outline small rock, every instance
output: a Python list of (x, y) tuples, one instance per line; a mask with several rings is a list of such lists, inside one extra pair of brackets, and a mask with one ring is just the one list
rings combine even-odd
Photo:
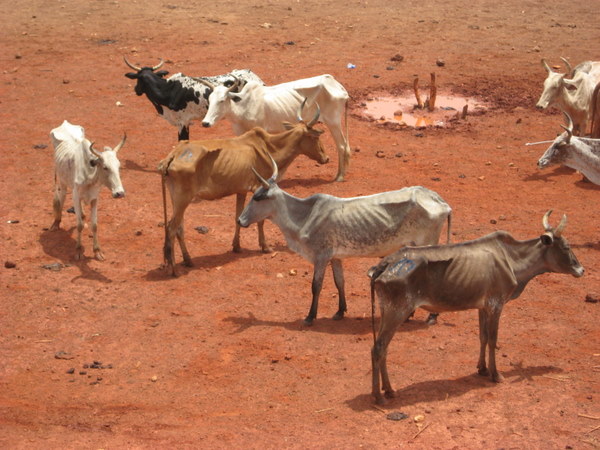
[(35, 149), (45, 149), (49, 146), (46, 144), (37, 144), (32, 147)]
[(115, 103), (117, 107), (122, 107), (125, 105), (119, 101), (118, 101)]
[(592, 303), (598, 303), (600, 300), (598, 297), (595, 297), (590, 294), (587, 294), (585, 298), (585, 302)]
[(419, 423), (424, 421), (425, 420), (425, 416), (423, 415), (415, 415), (413, 419), (415, 423)]
[(79, 375), (86, 375), (87, 373), (87, 371), (79, 371)]
[(485, 176), (480, 176), (479, 175), (478, 180), (482, 181), (485, 180)]
[(492, 224), (497, 224), (497, 221), (495, 219), (491, 219), (490, 222)]
[(296, 276), (297, 274), (297, 270), (295, 269), (290, 269), (289, 271), (289, 275), (292, 276)]
[(404, 60), (404, 56), (400, 55), (401, 54), (397, 54), (390, 58), (391, 61), (398, 62), (402, 62)]
[(378, 150), (375, 155), (378, 158), (385, 158), (385, 154), (384, 151), (380, 150)]
[(288, 45), (292, 46), (290, 45), (295, 45), (295, 42), (293, 41), (288, 41), (284, 43), (286, 44), (284, 45)]
[(439, 177), (432, 177), (431, 180), (434, 181), (439, 181), (437, 182), (441, 181), (441, 178)]
[(375, 75), (374, 73), (373, 78), (380, 78), (380, 75), (376, 74)]
[(505, 221), (506, 220), (506, 216), (504, 215), (500, 215), (498, 219), (501, 221)]
[(532, 50), (532, 51), (536, 52), (540, 52), (541, 50), (539, 46), (534, 46)]
[(17, 53), (16, 55), (15, 53), (15, 59), (21, 59), (22, 57), (22, 55)]
[(152, 382), (156, 382), (158, 379), (157, 375), (153, 375), (150, 379)]
[(398, 421), (405, 419), (409, 417), (407, 414), (397, 411), (395, 411), (386, 415), (387, 420)]
[(272, 24), (267, 22), (266, 22), (259, 26), (262, 28), (267, 29), (268, 29), (272, 28)]
[(16, 267), (16, 263), (12, 261), (5, 261), (4, 265), (6, 269), (7, 268), (14, 268)]
[(208, 227), (204, 226), (198, 226), (194, 228), (198, 233), (203, 234), (207, 234), (209, 231)]
[(278, 278), (282, 278), (285, 276), (281, 273), (277, 273), (276, 276)]
[(65, 372), (68, 374), (74, 374), (75, 372), (75, 368), (71, 368)]
[(391, 71), (391, 70), (395, 70), (396, 69), (392, 66), (388, 66), (387, 65), (386, 70)]
[(63, 351), (59, 351), (55, 353), (55, 358), (57, 359), (70, 360), (74, 358), (70, 353)]
[(437, 59), (436, 61), (436, 65), (439, 67), (444, 67), (445, 65), (445, 61), (442, 59)]
[(139, 231), (136, 231), (135, 235), (137, 236), (141, 236), (142, 235), (142, 231), (141, 230), (137, 230)]
[(47, 270), (55, 271), (59, 271), (65, 267), (67, 267), (66, 266), (60, 263), (53, 263), (51, 264), (47, 264), (40, 266), (43, 268)]
[(69, 84), (70, 82), (71, 81), (67, 79), (63, 79), (63, 84)]
[(460, 174), (459, 173), (458, 178), (465, 179), (466, 177), (466, 175), (464, 174)]

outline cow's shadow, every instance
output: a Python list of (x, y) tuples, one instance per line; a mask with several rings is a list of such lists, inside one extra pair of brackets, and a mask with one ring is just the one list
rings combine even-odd
[[(452, 398), (460, 397), (469, 392), (478, 389), (489, 389), (496, 385), (489, 377), (479, 376), (476, 372), (459, 378), (430, 380), (414, 383), (395, 391), (396, 397), (387, 401), (386, 408), (406, 407), (422, 403), (440, 402)], [(523, 367), (521, 362), (506, 371), (498, 370), (505, 378), (504, 384), (519, 383), (526, 380), (533, 381), (533, 377), (554, 373), (562, 373), (562, 369), (552, 366), (535, 366)], [(345, 402), (353, 411), (362, 412), (373, 408), (374, 400), (370, 393), (364, 393)], [(392, 386), (394, 385), (394, 371), (390, 371)], [(395, 374), (398, 382), (401, 381), (401, 372)]]
[[(76, 232), (76, 227), (72, 227), (67, 230), (62, 228), (55, 231), (51, 231), (46, 229), (40, 234), (39, 241), (44, 252), (49, 256), (59, 261), (62, 266), (71, 266), (76, 267), (80, 270), (80, 275), (74, 277), (72, 282), (81, 278), (108, 283), (113, 281), (89, 266), (89, 261), (93, 258), (87, 255), (90, 251), (92, 255), (91, 245), (86, 245), (86, 253), (83, 259), (79, 261), (74, 260), (76, 241), (73, 236)], [(84, 237), (82, 235), (82, 242)]]
[(552, 170), (547, 169), (534, 172), (522, 178), (525, 181), (539, 181), (548, 182), (552, 181), (552, 178), (559, 177), (563, 175), (567, 175), (574, 174), (575, 170), (565, 166), (557, 166)]
[[(319, 317), (309, 326), (305, 324), (302, 318), (298, 318), (290, 321), (276, 321), (259, 319), (250, 311), (246, 317), (234, 316), (225, 317), (222, 321), (231, 323), (239, 327), (231, 333), (236, 334), (241, 333), (252, 327), (278, 327), (295, 332), (303, 332), (307, 331), (335, 335), (364, 335), (372, 332), (372, 322), (370, 317), (353, 317), (347, 316), (342, 320), (336, 320), (326, 317)], [(432, 326), (421, 320), (410, 320), (397, 329), (397, 333), (411, 332)], [(377, 331), (379, 326), (379, 320), (378, 318), (375, 325)], [(454, 326), (451, 324), (443, 324), (440, 326)]]
[[(181, 256), (177, 250), (175, 258), (176, 262), (175, 267), (178, 276), (185, 276), (194, 271), (204, 269), (213, 269), (224, 266), (240, 259), (262, 257), (268, 257), (268, 254), (264, 254), (260, 250), (244, 249), (239, 254), (229, 250), (220, 254), (214, 254), (192, 257), (192, 267), (185, 266), (181, 260)], [(147, 272), (145, 278), (150, 281), (162, 281), (169, 280), (173, 278), (165, 269), (164, 265), (161, 265)], [(272, 245), (273, 252), (282, 252), (289, 251), (286, 245)], [(179, 248), (176, 241), (174, 244)]]
[(148, 168), (141, 166), (137, 163), (136, 162), (129, 159), (128, 159), (124, 161), (124, 163), (123, 168), (127, 170), (137, 171), (141, 172), (152, 173), (159, 175), (158, 170), (155, 168)]

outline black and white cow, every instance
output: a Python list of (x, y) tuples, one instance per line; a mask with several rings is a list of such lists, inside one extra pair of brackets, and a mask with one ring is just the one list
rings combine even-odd
[(197, 78), (187, 76), (181, 73), (177, 73), (168, 78), (164, 78), (169, 72), (165, 70), (158, 70), (165, 64), (163, 59), (155, 66), (149, 66), (139, 67), (132, 64), (124, 57), (125, 63), (137, 72), (125, 73), (126, 77), (137, 81), (134, 92), (139, 96), (145, 94), (153, 105), (160, 116), (178, 128), (178, 140), (189, 140), (189, 126), (195, 118), (204, 118), (208, 108), (208, 98), (212, 91), (210, 87), (198, 80), (204, 80), (214, 85), (224, 84), (228, 86), (233, 85), (236, 80), (240, 80), (241, 88), (247, 81), (253, 81), (263, 84), (262, 80), (258, 76), (248, 69), (235, 69), (231, 73), (214, 76)]

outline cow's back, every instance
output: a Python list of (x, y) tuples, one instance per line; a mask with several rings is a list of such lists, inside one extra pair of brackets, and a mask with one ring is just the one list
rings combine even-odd
[(90, 160), (93, 156), (89, 150), (90, 143), (85, 137), (85, 133), (83, 127), (71, 124), (65, 120), (62, 125), (50, 131), (50, 138), (54, 148), (55, 173), (60, 183), (73, 188), (73, 184), (84, 184), (86, 180), (90, 178), (95, 169), (90, 164)]

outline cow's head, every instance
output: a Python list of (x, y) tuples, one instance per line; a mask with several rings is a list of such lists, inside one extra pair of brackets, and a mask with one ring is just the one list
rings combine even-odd
[(148, 94), (152, 88), (156, 85), (157, 81), (162, 80), (169, 72), (165, 70), (154, 72), (164, 65), (164, 61), (161, 57), (160, 63), (155, 66), (151, 66), (139, 67), (132, 64), (124, 56), (124, 61), (128, 66), (137, 72), (130, 72), (125, 74), (126, 78), (138, 80), (134, 89), (137, 95), (140, 96), (144, 94)]
[(558, 226), (554, 230), (549, 224), (549, 217), (553, 210), (548, 210), (543, 217), (542, 223), (545, 231), (541, 236), (540, 240), (545, 249), (544, 254), (544, 260), (549, 270), (553, 272), (570, 274), (576, 277), (581, 277), (584, 273), (584, 269), (572, 251), (567, 241), (562, 235), (562, 233), (567, 223), (567, 215), (563, 216)]
[(567, 68), (568, 72), (565, 74), (554, 72), (544, 59), (541, 60), (542, 65), (546, 70), (548, 74), (544, 82), (544, 86), (543, 91), (536, 105), (536, 109), (545, 109), (554, 104), (557, 100), (563, 94), (565, 86), (564, 80), (566, 76), (572, 72), (571, 66), (566, 59), (561, 57)]
[(120, 177), (120, 162), (117, 155), (119, 151), (123, 146), (126, 140), (126, 133), (117, 146), (113, 148), (105, 147), (103, 152), (96, 151), (93, 147), (93, 143), (90, 143), (89, 148), (90, 151), (95, 158), (90, 159), (90, 165), (96, 168), (99, 172), (99, 177), (102, 183), (111, 191), (113, 198), (122, 198), (126, 195)]
[(277, 184), (278, 172), (278, 166), (269, 152), (270, 159), (273, 169), (273, 173), (267, 181), (253, 168), (252, 169), (261, 184), (261, 185), (254, 193), (251, 199), (242, 212), (238, 219), (238, 224), (243, 227), (247, 227), (252, 224), (273, 217), (277, 209), (278, 200), (282, 200), (285, 194)]
[(573, 124), (572, 120), (568, 114), (564, 112), (565, 117), (567, 121), (568, 126), (561, 125), (565, 130), (565, 132), (558, 136), (539, 159), (537, 164), (538, 168), (542, 169), (550, 166), (564, 163), (568, 158), (572, 145), (571, 141), (573, 137)]
[(287, 122), (282, 123), (287, 131), (293, 130), (300, 135), (297, 144), (298, 153), (305, 155), (321, 164), (327, 163), (330, 159), (325, 152), (320, 137), (324, 130), (313, 128), (318, 121), (320, 114), (320, 108), (317, 103), (315, 115), (310, 121), (306, 122), (302, 117), (302, 113), (307, 101), (306, 97), (298, 109), (297, 116), (298, 123), (294, 124)]
[(227, 82), (216, 86), (204, 79), (198, 79), (199, 82), (207, 86), (210, 90), (210, 94), (207, 99), (208, 103), (208, 109), (202, 122), (203, 127), (210, 127), (223, 118), (228, 114), (231, 108), (231, 103), (237, 103), (247, 96), (246, 92), (243, 93), (239, 92), (251, 82), (243, 86), (241, 80), (231, 74), (229, 75), (234, 79), (233, 83)]

